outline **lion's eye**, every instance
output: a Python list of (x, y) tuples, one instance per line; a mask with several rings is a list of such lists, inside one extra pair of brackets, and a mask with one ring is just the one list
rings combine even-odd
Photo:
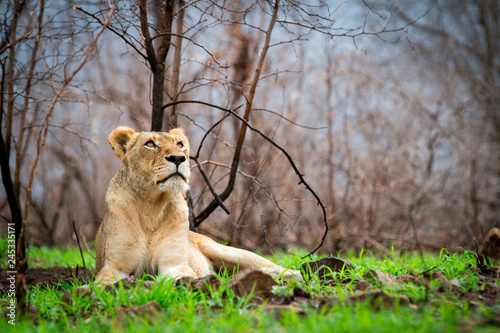
[(156, 147), (156, 146), (153, 140), (150, 140), (146, 142), (144, 146), (147, 148), (152, 149)]
[(183, 150), (185, 150), (185, 148), (182, 142), (183, 141), (181, 141), (177, 143), (177, 146)]

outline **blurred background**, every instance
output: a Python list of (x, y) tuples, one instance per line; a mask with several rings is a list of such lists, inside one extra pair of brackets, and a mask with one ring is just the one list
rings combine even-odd
[[(199, 100), (243, 114), (258, 61), (265, 56), (250, 114), (249, 122), (286, 150), (326, 208), (329, 231), (320, 252), (335, 253), (340, 250), (370, 248), (388, 252), (392, 246), (399, 249), (439, 250), (443, 247), (474, 249), (491, 227), (499, 227), (500, 197), (500, 2), (496, 0), (348, 1), (280, 1), (273, 29), (269, 30), (276, 2), (256, 0), (224, 1), (213, 0), (175, 1), (149, 0), (147, 4), (149, 30), (156, 48), (165, 34), (171, 37), (165, 63), (164, 102)], [(140, 8), (146, 1), (120, 1), (112, 11), (113, 1), (2, 0), (0, 4), (0, 64), (1, 82), (2, 186), (0, 190), (0, 212), (3, 236), (12, 217), (7, 195), (6, 174), (10, 174), (12, 191), (27, 222), (27, 239), (30, 244), (75, 245), (73, 223), (86, 244), (93, 240), (102, 218), (107, 185), (120, 166), (107, 141), (108, 133), (122, 124), (140, 131), (151, 130), (153, 77), (146, 47)], [(225, 203), (231, 215), (218, 208), (195, 229), (229, 245), (265, 252), (301, 248), (310, 250), (319, 245), (325, 229), (322, 211), (311, 193), (301, 183), (284, 154), (255, 132), (246, 132), (235, 187)], [(235, 117), (228, 117), (212, 128), (227, 112), (195, 103), (182, 103), (165, 110), (167, 120), (175, 117), (190, 139), (194, 156), (205, 133), (211, 129), (201, 148), (199, 161), (219, 194), (226, 186), (241, 124)], [(200, 213), (213, 198), (193, 161), (191, 196), (194, 216)], [(165, 32), (163, 25), (169, 7), (171, 11), (171, 32)], [(271, 40), (267, 55), (263, 50), (267, 33)]]

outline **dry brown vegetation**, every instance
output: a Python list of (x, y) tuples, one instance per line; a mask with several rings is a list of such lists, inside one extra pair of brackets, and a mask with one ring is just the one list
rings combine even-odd
[[(331, 253), (341, 249), (375, 248), (384, 252), (389, 247), (426, 249), (463, 247), (473, 249), (491, 227), (499, 226), (500, 206), (500, 4), (496, 0), (466, 1), (401, 1), (388, 6), (385, 2), (303, 2), (290, 0), (225, 2), (217, 1), (119, 1), (113, 13), (107, 1), (31, 1), (11, 0), (0, 3), (0, 38), (2, 177), (5, 186), (0, 191), (0, 213), (4, 221), (16, 221), (13, 205), (26, 217), (28, 241), (36, 244), (74, 243), (73, 220), (85, 242), (92, 240), (100, 222), (107, 183), (120, 165), (107, 144), (107, 135), (119, 124), (142, 130), (168, 128), (176, 124), (185, 128), (195, 151), (208, 130), (198, 161), (218, 194), (225, 192), (235, 159), (238, 167), (233, 188), (224, 203), (231, 215), (218, 208), (204, 220), (196, 219), (214, 198), (194, 165), (191, 193), (194, 221), (201, 223), (197, 230), (230, 244), (264, 251), (302, 247), (312, 249), (318, 245), (326, 227), (315, 197), (300, 183), (286, 156), (257, 133), (246, 130), (236, 118), (219, 109), (187, 102), (166, 108), (162, 105), (179, 101), (201, 101), (235, 111), (286, 150), (326, 208), (329, 233), (320, 251)], [(142, 9), (149, 9), (146, 28)], [(163, 127), (156, 119), (164, 110)]]

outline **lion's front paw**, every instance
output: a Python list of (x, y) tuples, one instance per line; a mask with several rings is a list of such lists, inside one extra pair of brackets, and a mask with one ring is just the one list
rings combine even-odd
[(164, 277), (169, 278), (176, 279), (174, 280), (185, 279), (194, 279), (198, 278), (198, 277), (194, 271), (187, 265), (179, 265), (181, 266), (165, 267), (161, 267), (159, 277), (164, 278)]

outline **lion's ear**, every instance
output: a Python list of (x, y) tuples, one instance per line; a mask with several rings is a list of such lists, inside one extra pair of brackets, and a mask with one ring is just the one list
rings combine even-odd
[(109, 136), (109, 142), (115, 153), (122, 161), (126, 151), (126, 147), (131, 137), (135, 133), (134, 129), (128, 127), (122, 126), (114, 130)]
[(182, 128), (175, 128), (169, 131), (169, 133), (173, 135), (182, 136), (186, 137), (185, 136), (184, 131)]
[(189, 152), (189, 143), (187, 138), (182, 128), (175, 128), (169, 131), (169, 133), (173, 135), (179, 137), (177, 138), (181, 139), (184, 145), (187, 149)]

